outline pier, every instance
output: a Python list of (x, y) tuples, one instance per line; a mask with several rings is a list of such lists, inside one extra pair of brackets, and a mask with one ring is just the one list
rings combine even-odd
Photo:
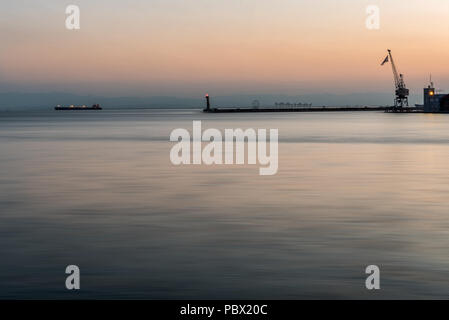
[(273, 112), (358, 112), (381, 111), (388, 113), (423, 113), (425, 111), (422, 105), (413, 107), (405, 106), (340, 106), (342, 107), (334, 106), (317, 106), (315, 107), (310, 104), (309, 106), (286, 105), (282, 104), (275, 107), (261, 107), (257, 106), (245, 107), (211, 107), (210, 96), (206, 93), (206, 108), (203, 109), (203, 112), (208, 113), (250, 113)]
[[(210, 113), (238, 113), (261, 112), (338, 112), (344, 111), (348, 112), (353, 111), (366, 111), (364, 112), (373, 111), (386, 111), (391, 107), (379, 106), (350, 107), (329, 107), (323, 106), (321, 107), (294, 107), (272, 108), (268, 107), (254, 108), (250, 107), (244, 108), (232, 107), (234, 108), (207, 108), (203, 109), (203, 112)], [(410, 109), (415, 109), (413, 108), (407, 108)]]

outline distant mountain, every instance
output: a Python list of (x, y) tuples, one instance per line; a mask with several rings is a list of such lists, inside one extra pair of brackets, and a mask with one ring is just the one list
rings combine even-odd
[[(362, 93), (340, 94), (324, 94), (285, 95), (270, 95), (272, 94), (251, 95), (225, 96), (211, 97), (212, 105), (219, 106), (249, 106), (254, 100), (258, 100), (261, 106), (273, 106), (276, 102), (281, 103), (311, 103), (315, 106), (377, 106), (392, 105), (394, 97), (393, 93)], [(411, 105), (422, 101), (422, 96), (418, 95), (411, 95), (409, 100)]]
[(13, 110), (34, 109), (39, 110), (46, 109), (50, 109), (59, 104), (62, 105), (91, 105), (97, 103), (106, 108), (187, 108), (200, 107), (202, 102), (201, 99), (194, 99), (170, 97), (108, 97), (88, 95), (79, 95), (67, 93), (0, 93), (0, 110)]
[[(106, 108), (114, 109), (119, 108), (200, 108), (204, 106), (203, 97), (195, 98), (163, 97), (109, 97), (89, 95), (79, 95), (68, 93), (22, 93), (11, 92), (7, 93), (0, 93), (0, 110), (24, 110), (33, 109), (40, 110), (53, 108), (56, 104), (67, 105), (73, 104), (76, 105), (91, 105), (97, 103)], [(273, 106), (276, 102), (293, 103), (311, 103), (315, 106), (360, 106), (391, 105), (393, 100), (393, 93), (368, 93), (336, 94), (324, 94), (285, 95), (267, 94), (252, 94), (220, 96), (211, 96), (211, 102), (213, 107), (233, 107), (231, 106), (243, 107), (250, 106), (254, 100), (258, 100), (261, 106)], [(422, 98), (419, 94), (410, 96), (410, 104), (421, 102)]]

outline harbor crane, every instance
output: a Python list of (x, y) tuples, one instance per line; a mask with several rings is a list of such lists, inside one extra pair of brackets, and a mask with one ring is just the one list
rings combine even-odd
[(392, 68), (395, 84), (395, 98), (394, 103), (393, 112), (402, 112), (404, 111), (403, 107), (408, 107), (408, 103), (409, 89), (407, 89), (404, 80), (403, 74), (399, 74), (393, 59), (390, 48), (388, 51), (388, 55), (381, 64), (382, 66), (386, 63), (390, 61)]

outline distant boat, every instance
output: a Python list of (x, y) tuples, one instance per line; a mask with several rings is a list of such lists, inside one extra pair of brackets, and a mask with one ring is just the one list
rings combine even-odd
[(85, 105), (79, 106), (71, 105), (66, 107), (66, 106), (57, 105), (55, 108), (55, 110), (102, 110), (102, 109), (99, 104), (95, 104), (90, 107), (89, 107)]

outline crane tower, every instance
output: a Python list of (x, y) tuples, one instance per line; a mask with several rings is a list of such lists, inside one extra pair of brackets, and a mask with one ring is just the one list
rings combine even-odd
[(399, 74), (398, 72), (391, 53), (391, 50), (388, 49), (388, 55), (384, 60), (381, 65), (383, 65), (389, 61), (391, 62), (395, 85), (395, 98), (394, 103), (393, 112), (402, 112), (404, 111), (403, 107), (407, 107), (408, 103), (409, 89), (407, 89), (404, 80), (403, 74)]

